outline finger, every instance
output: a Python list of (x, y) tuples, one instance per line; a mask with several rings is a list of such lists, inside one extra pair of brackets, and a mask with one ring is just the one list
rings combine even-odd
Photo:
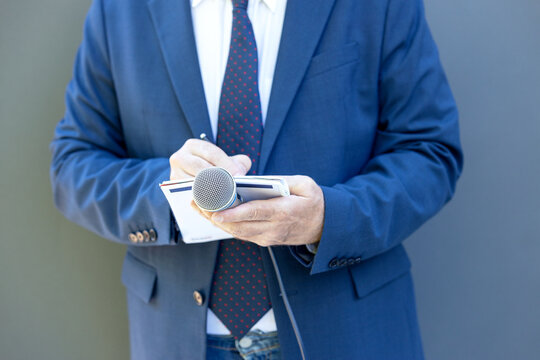
[(174, 174), (174, 179), (178, 179), (195, 176), (198, 172), (205, 168), (211, 167), (213, 165), (200, 157), (192, 154), (191, 150), (188, 149), (193, 146), (192, 142), (195, 140), (190, 139), (176, 152), (171, 156), (169, 160), (171, 171), (171, 180)]
[(246, 169), (244, 175), (247, 174), (250, 169), (252, 165), (252, 161), (251, 160), (248, 156), (243, 154), (238, 154), (240, 155), (234, 155), (230, 157), (239, 165)]
[(195, 176), (202, 170), (214, 166), (204, 159), (200, 157), (191, 154), (187, 154), (182, 157), (181, 161), (182, 167), (183, 172), (184, 172), (190, 176)]
[(214, 224), (233, 236), (238, 239), (253, 242), (262, 246), (266, 246), (270, 245), (268, 237), (264, 235), (272, 230), (272, 223), (264, 221), (259, 222), (257, 221), (255, 222), (225, 223)]
[(202, 210), (196, 203), (192, 200), (190, 204), (193, 209), (195, 210), (202, 216), (209, 220), (211, 219), (211, 215), (212, 213)]
[(284, 198), (272, 198), (274, 199), (262, 200), (256, 200), (245, 203), (233, 208), (222, 211), (218, 213), (214, 213), (212, 216), (212, 221), (219, 223), (229, 223), (251, 221), (266, 221), (270, 220), (274, 217), (275, 213), (281, 211), (283, 205), (282, 203)]
[(191, 139), (186, 142), (189, 151), (193, 154), (205, 160), (214, 166), (222, 167), (228, 171), (234, 176), (246, 175), (247, 169), (243, 165), (243, 163), (235, 161), (225, 153), (222, 149), (211, 143), (206, 141)]
[(170, 180), (180, 180), (191, 177), (191, 176), (180, 169), (171, 165)]

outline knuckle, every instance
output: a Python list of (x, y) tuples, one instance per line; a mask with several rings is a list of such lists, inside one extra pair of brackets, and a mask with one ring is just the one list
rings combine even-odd
[(204, 146), (202, 146), (198, 149), (198, 153), (200, 157), (208, 161), (212, 162), (212, 155), (208, 148)]
[(303, 187), (307, 190), (308, 193), (315, 193), (317, 190), (318, 186), (312, 178), (307, 176), (302, 176), (301, 182)]
[(276, 233), (275, 236), (275, 241), (278, 242), (278, 243), (283, 241), (285, 234), (285, 229), (284, 231), (283, 227), (280, 227)]
[(214, 165), (219, 165), (219, 163), (221, 159), (221, 155), (219, 151), (216, 148), (204, 146), (201, 150), (201, 154), (202, 158)]
[(193, 148), (193, 139), (187, 139), (182, 146), (177, 152), (180, 152), (191, 151), (189, 150)]
[(254, 207), (252, 208), (251, 208), (248, 214), (248, 218), (251, 220), (253, 220), (258, 219), (260, 214), (260, 210), (258, 208)]
[(216, 159), (216, 164), (221, 167), (222, 167), (232, 174), (236, 174), (239, 170), (239, 168), (237, 164), (231, 159), (227, 157), (220, 157)]
[(196, 143), (198, 141), (192, 138), (191, 138), (187, 140), (186, 140), (183, 147), (190, 148), (192, 148)]
[(305, 186), (311, 189), (314, 183), (312, 179), (310, 177), (303, 175), (301, 175), (299, 181)]
[(176, 161), (178, 163), (182, 162), (187, 156), (186, 152), (181, 150), (174, 155), (175, 162)]
[(176, 162), (178, 158), (182, 153), (182, 148), (180, 148), (180, 149), (173, 153), (169, 158), (169, 163), (171, 163), (171, 164)]
[(290, 230), (289, 226), (282, 226), (281, 228), (280, 226), (279, 232), (277, 235), (277, 241), (282, 243), (286, 241), (289, 236), (290, 232)]
[(185, 160), (187, 153), (188, 152), (184, 149), (182, 148), (179, 150), (171, 156), (170, 160), (175, 164), (180, 164)]
[(320, 191), (320, 187), (319, 186), (314, 180), (310, 178), (310, 183), (309, 181), (310, 187), (310, 188), (312, 191), (313, 192), (318, 192)]
[(236, 238), (242, 238), (244, 234), (243, 235), (243, 231), (240, 228), (234, 227), (230, 229), (230, 233)]
[(280, 220), (285, 220), (289, 218), (294, 214), (289, 206), (285, 206), (287, 207), (283, 207), (276, 211), (277, 217)]

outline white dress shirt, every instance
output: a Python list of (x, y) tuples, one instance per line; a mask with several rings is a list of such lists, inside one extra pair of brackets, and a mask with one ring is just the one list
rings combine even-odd
[[(223, 79), (225, 72), (228, 56), (232, 26), (232, 0), (191, 0), (193, 24), (199, 62), (212, 131), (215, 139), (217, 133), (219, 104)], [(263, 127), (265, 122), (281, 36), (286, 7), (286, 0), (249, 0), (247, 11), (253, 28), (258, 50), (259, 76), (259, 91), (261, 106)], [(209, 308), (207, 319), (207, 333), (218, 335), (230, 334), (230, 332)], [(277, 330), (273, 310), (271, 309), (251, 328), (267, 332)]]

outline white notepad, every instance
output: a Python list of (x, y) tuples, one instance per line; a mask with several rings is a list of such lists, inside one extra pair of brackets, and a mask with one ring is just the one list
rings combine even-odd
[[(188, 244), (205, 242), (223, 239), (231, 238), (231, 235), (215, 226), (191, 207), (193, 178), (189, 178), (181, 181), (167, 181), (160, 184), (161, 189), (168, 201), (181, 233), (182, 240)], [(255, 200), (263, 200), (281, 196), (289, 196), (289, 188), (284, 178), (272, 176), (243, 176), (239, 177), (234, 177), (238, 193), (244, 202)]]

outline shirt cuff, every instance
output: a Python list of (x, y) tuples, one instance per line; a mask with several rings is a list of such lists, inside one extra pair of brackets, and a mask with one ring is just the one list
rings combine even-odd
[(315, 255), (311, 252), (308, 249), (306, 245), (301, 245), (297, 246), (291, 245), (289, 249), (291, 253), (301, 264), (307, 268), (311, 267), (312, 266)]
[(311, 254), (316, 255), (319, 245), (320, 242), (318, 240), (316, 243), (312, 243), (308, 244), (305, 245), (307, 249)]

